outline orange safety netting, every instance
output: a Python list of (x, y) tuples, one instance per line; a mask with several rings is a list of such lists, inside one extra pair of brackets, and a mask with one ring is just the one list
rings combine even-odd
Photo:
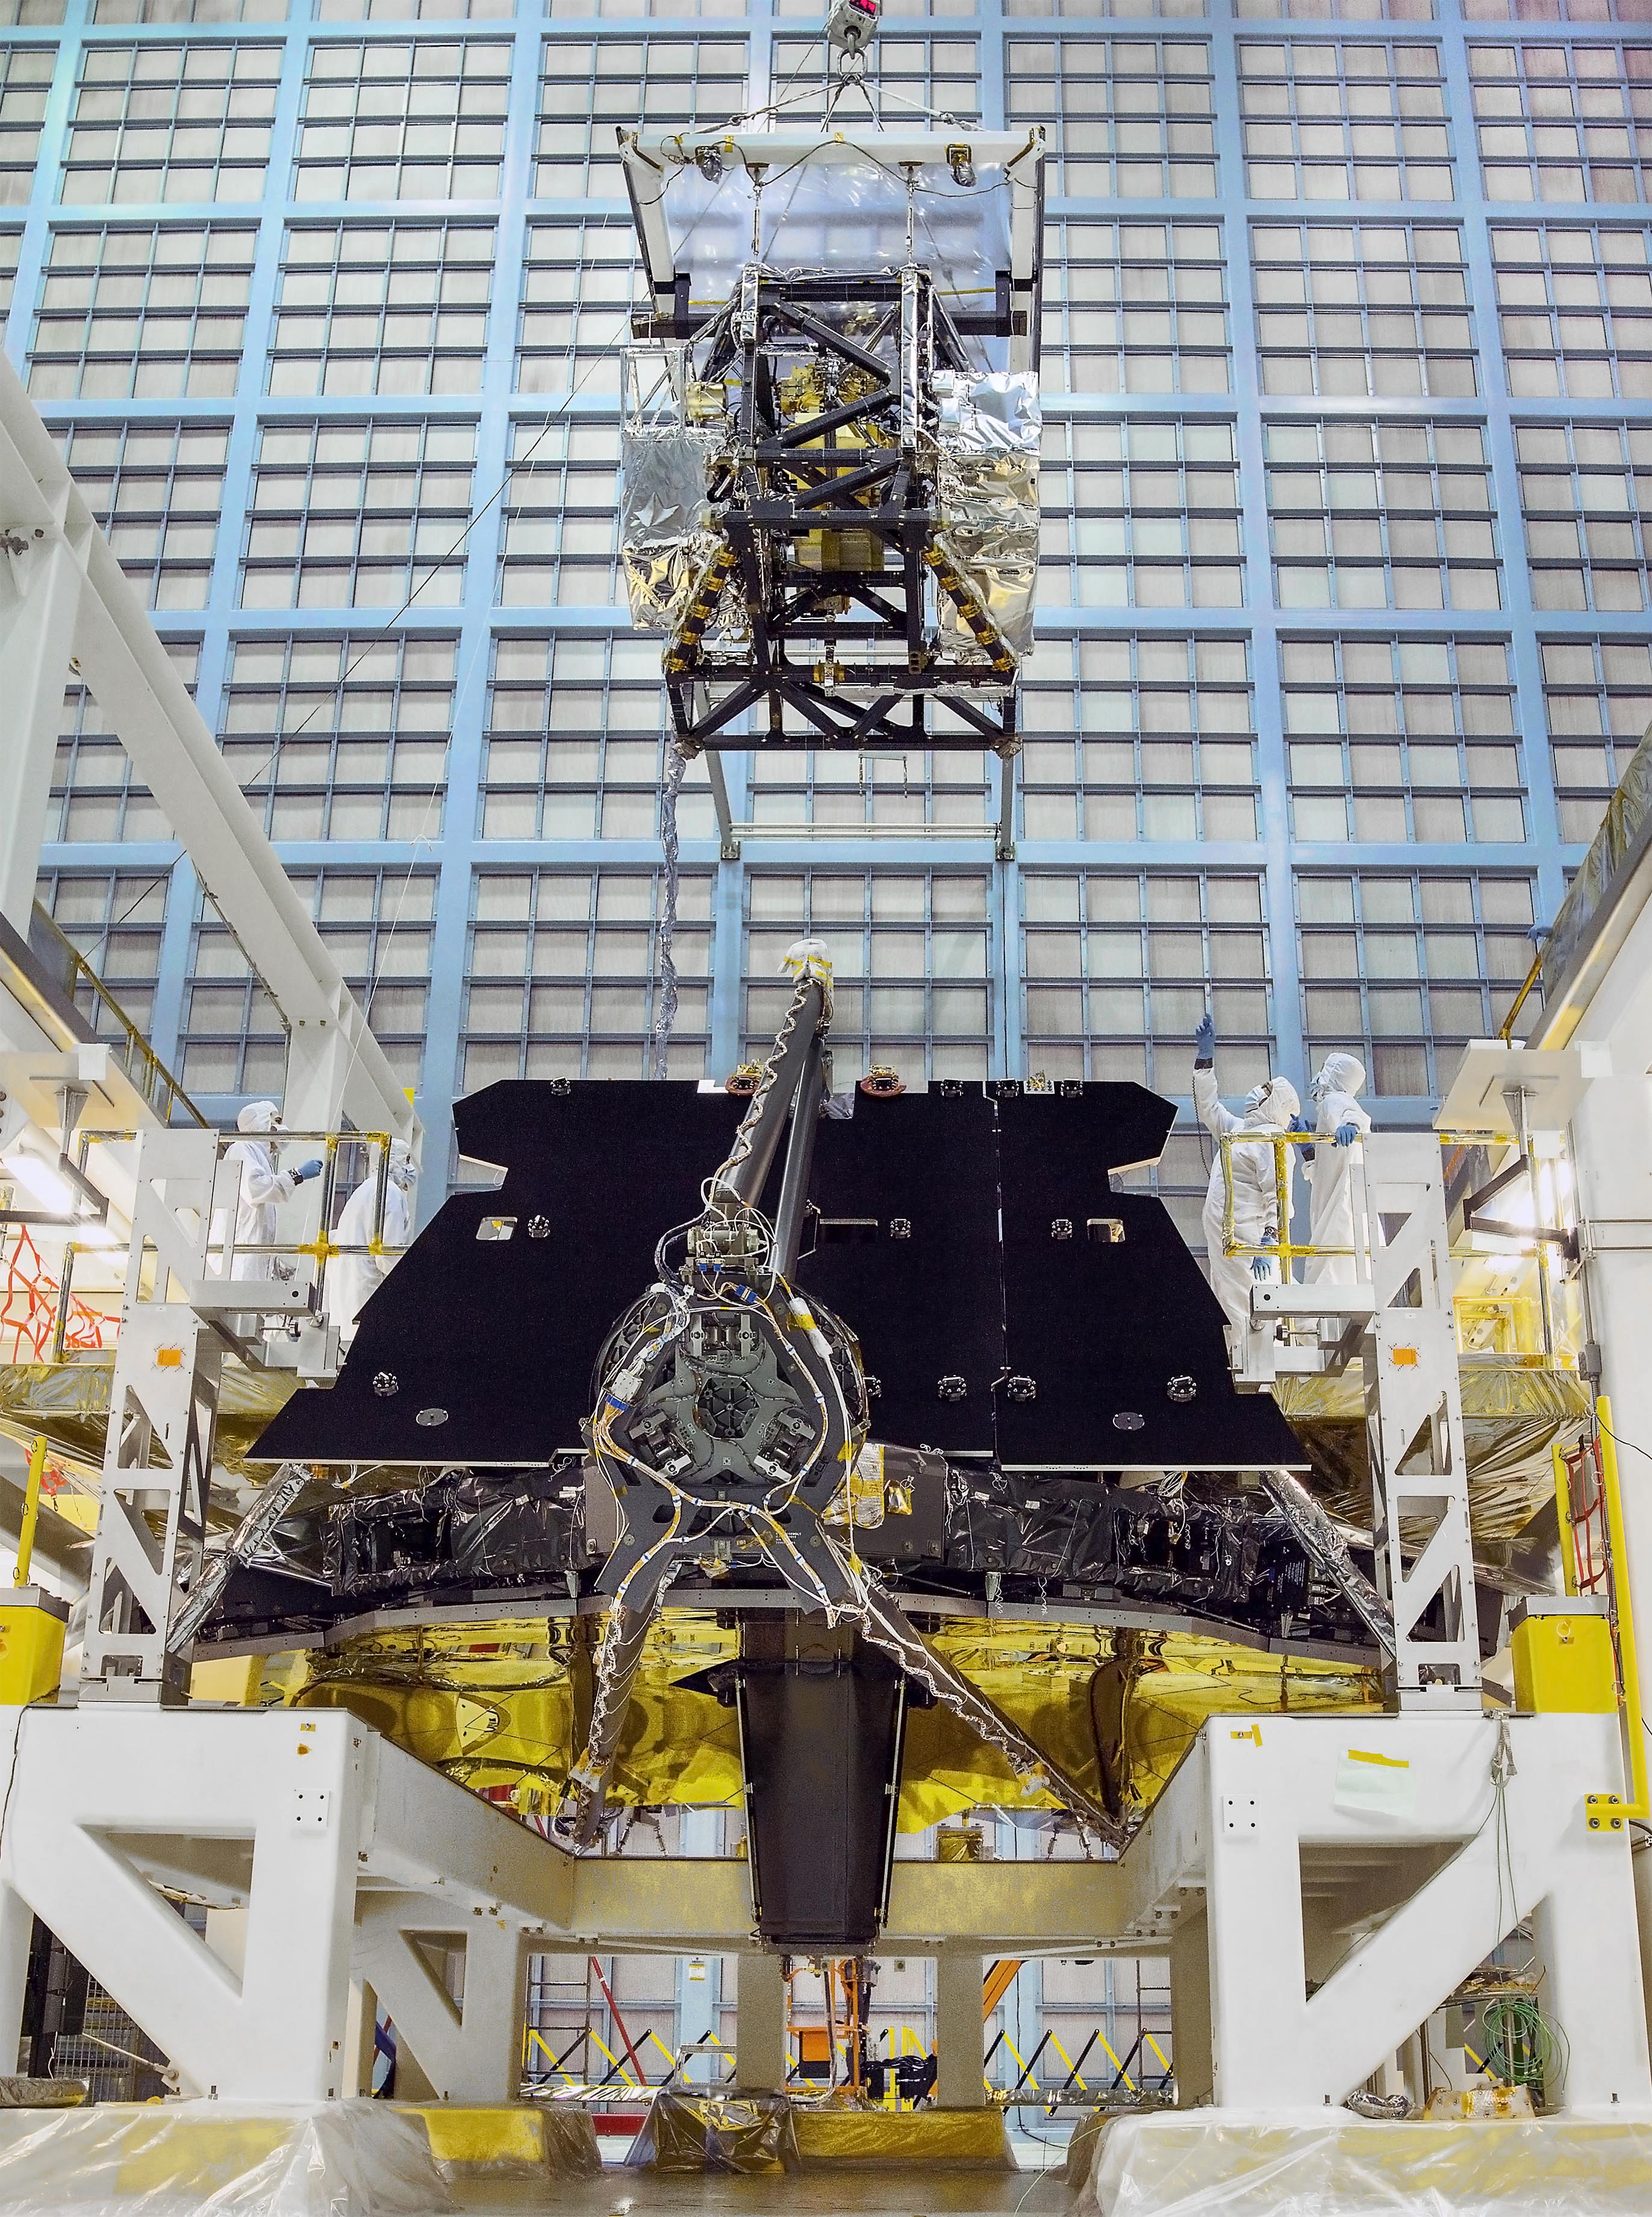
[[(60, 1291), (59, 1282), (50, 1275), (26, 1226), (17, 1227), (15, 1238), (5, 1250), (3, 1275), (0, 1279), (0, 1358), (15, 1362), (49, 1360), (56, 1329)], [(99, 1349), (112, 1343), (104, 1335), (113, 1331), (114, 1319), (102, 1316), (71, 1294), (64, 1337), (65, 1349), (78, 1352)]]

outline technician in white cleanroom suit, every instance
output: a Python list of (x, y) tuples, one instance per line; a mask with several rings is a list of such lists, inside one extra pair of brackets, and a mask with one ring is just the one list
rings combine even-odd
[[(329, 1320), (339, 1329), (342, 1346), (353, 1340), (360, 1311), (399, 1257), (363, 1253), (335, 1257), (328, 1264), (326, 1305)], [(412, 1236), (413, 1194), (417, 1176), (407, 1143), (398, 1140), (391, 1142), (383, 1220), (382, 1244), (394, 1249), (407, 1245)], [(373, 1236), (377, 1178), (376, 1170), (354, 1189), (342, 1212), (333, 1238), (340, 1245), (365, 1247)]]
[[(1199, 1119), (1214, 1135), (1245, 1132), (1262, 1135), (1289, 1129), (1300, 1112), (1300, 1099), (1288, 1079), (1278, 1075), (1253, 1088), (1245, 1097), (1243, 1115), (1230, 1112), (1218, 1099), (1214, 1068), (1215, 1027), (1208, 1013), (1198, 1027), (1193, 1083), (1194, 1104)], [(1279, 1281), (1277, 1258), (1224, 1254), (1227, 1182), (1219, 1146), (1212, 1163), (1202, 1216), (1211, 1286), (1221, 1303), (1237, 1349), (1250, 1322), (1249, 1290), (1252, 1283)], [(1232, 1148), (1233, 1236), (1242, 1244), (1260, 1244), (1279, 1238), (1278, 1187), (1274, 1148), (1271, 1144)], [(1294, 1162), (1287, 1168), (1287, 1199), (1291, 1191)]]
[(249, 1103), (238, 1113), (237, 1127), (244, 1136), (225, 1150), (225, 1161), (237, 1164), (239, 1173), (239, 1193), (235, 1221), (235, 1276), (253, 1278), (291, 1275), (290, 1264), (277, 1270), (278, 1258), (268, 1253), (242, 1254), (244, 1247), (270, 1246), (277, 1240), (279, 1203), (291, 1197), (299, 1184), (322, 1170), (322, 1159), (316, 1157), (288, 1172), (278, 1170), (271, 1135), (280, 1131), (279, 1108), (274, 1101), (263, 1100)]
[[(1314, 1245), (1352, 1248), (1354, 1238), (1353, 1178), (1363, 1135), (1372, 1128), (1372, 1120), (1357, 1098), (1366, 1078), (1362, 1061), (1348, 1053), (1331, 1052), (1309, 1086), (1310, 1098), (1317, 1101), (1314, 1148), (1303, 1151), (1311, 1189), (1311, 1241)], [(1359, 1275), (1353, 1254), (1311, 1257), (1304, 1274), (1307, 1282), (1353, 1284)]]

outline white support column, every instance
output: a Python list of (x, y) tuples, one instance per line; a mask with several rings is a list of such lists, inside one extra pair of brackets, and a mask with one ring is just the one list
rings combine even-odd
[(1209, 2103), (1212, 2091), (1211, 1983), (1207, 1917), (1201, 1911), (1183, 1913), (1177, 1920), (1172, 1936), (1169, 1957), (1171, 2035), (1177, 2107), (1189, 2108)]
[(785, 2087), (787, 2069), (786, 2029), (786, 1988), (781, 1956), (765, 1952), (742, 1954), (738, 1960), (736, 2066), (736, 2082), (741, 2088), (755, 2090), (778, 2090)]
[[(367, 1897), (359, 1921), (353, 1968), (355, 1979), (370, 1986), (396, 2026), (398, 2040), (412, 2053), (437, 2100), (496, 2106), (515, 2100), (521, 2086), (527, 1948), (519, 1921), (435, 1909), (425, 1895), (388, 1894)], [(464, 1949), (463, 1999), (457, 2004), (439, 1981), (419, 1943), (426, 1939), (447, 1942)]]
[[(1364, 1349), (1368, 1441), (1376, 1532), (1376, 1584), (1394, 1613), (1396, 1652), (1385, 1667), (1402, 1708), (1481, 1710), (1480, 1656), (1451, 1262), (1439, 1142), (1429, 1133), (1374, 1133), (1363, 1148), (1374, 1309)], [(1439, 1632), (1419, 1636), (1416, 1627), (1436, 1603), (1442, 1619)], [(1408, 1550), (1419, 1527), (1428, 1535), (1414, 1559), (1402, 1553), (1402, 1528)]]
[(366, 1979), (353, 1979), (349, 1992), (345, 2047), (346, 2066), (345, 2088), (348, 2094), (365, 2097), (372, 2096), (376, 2058), (376, 2035), (379, 2005), (375, 1991)]
[[(179, 2072), (187, 2091), (220, 2098), (297, 2103), (337, 2098), (347, 2090), (345, 2039), (353, 1908), (369, 1791), (366, 1732), (348, 1716), (170, 1713), (103, 1706), (80, 1712), (0, 1712), (0, 1756), (13, 1776), (0, 1875), (151, 2037)], [(169, 1883), (248, 1910), (244, 1960), (239, 1976), (194, 1934), (159, 1889)]]
[[(0, 563), (9, 566), (15, 602), (5, 614), (0, 645), (0, 697), (6, 704), (5, 741), (0, 747), (0, 912), (23, 937), (28, 936), (80, 596), (81, 568), (65, 540), (55, 535), (35, 540), (30, 526), (22, 553), (0, 553)], [(0, 529), (8, 528), (9, 519), (0, 516)]]
[[(1534, 1916), (1548, 1974), (1543, 2003), (1568, 2055), (1563, 2104), (1572, 2113), (1652, 2116), (1652, 2082), (1637, 1955), (1626, 1943), (1634, 1895), (1628, 1837), (1589, 1831), (1585, 1795), (1621, 1780), (1615, 1716), (1548, 1714), (1507, 1720), (1445, 1715), (1270, 1720), (1242, 1733), (1217, 1720), (1205, 1728), (1203, 1767), (1186, 1767), (1180, 1815), (1200, 1804), (1211, 1962), (1214, 2102), (1224, 2109), (1334, 2107), (1371, 2076), (1520, 1920)], [(1316, 1850), (1322, 1870), (1370, 1868), (1371, 1847), (1461, 1841), (1457, 1855), (1400, 1905), (1350, 1903), (1347, 1915), (1365, 1936), (1351, 1938), (1339, 1961), (1321, 1929), (1313, 1966), (1328, 1974), (1309, 1997), (1301, 1887), (1303, 1850)]]
[(0, 2077), (17, 2071), (34, 1912), (14, 1890), (0, 1885)]
[[(1574, 1114), (1571, 1128), (1578, 1216), (1582, 1230), (1590, 1325), (1602, 1357), (1601, 1390), (1612, 1402), (1613, 1430), (1618, 1440), (1652, 1450), (1652, 1362), (1648, 1362), (1648, 1325), (1652, 1317), (1652, 1078), (1633, 1072), (1593, 1078)], [(1637, 1625), (1643, 1691), (1652, 1690), (1652, 1465), (1627, 1448), (1618, 1454), (1629, 1585)]]
[(942, 2109), (980, 2108), (985, 2105), (983, 2024), (983, 1958), (979, 1954), (949, 1951), (940, 1954), (936, 1960), (936, 2047), (938, 2066), (936, 2100)]

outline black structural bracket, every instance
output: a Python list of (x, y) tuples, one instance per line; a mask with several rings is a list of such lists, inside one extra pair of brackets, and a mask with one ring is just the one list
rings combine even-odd
[[(736, 451), (709, 490), (726, 544), (702, 576), (687, 614), (665, 650), (664, 671), (675, 738), (687, 751), (812, 746), (854, 750), (878, 744), (1018, 752), (1014, 658), (967, 580), (934, 540), (938, 517), (930, 448), (915, 435), (934, 369), (970, 370), (964, 334), (1008, 335), (1026, 309), (1015, 306), (1008, 273), (998, 274), (992, 309), (969, 317), (949, 312), (924, 269), (897, 274), (752, 275), (726, 309), (697, 324), (683, 300), (671, 317), (638, 312), (636, 334), (688, 339), (701, 383), (736, 382), (740, 395)], [(817, 367), (827, 405), (805, 415), (786, 403), (786, 375)], [(744, 603), (735, 645), (716, 637), (725, 594)], [(948, 633), (929, 614), (932, 583), (935, 605), (950, 602), (955, 618)], [(933, 729), (925, 702), (945, 695), (947, 729)]]

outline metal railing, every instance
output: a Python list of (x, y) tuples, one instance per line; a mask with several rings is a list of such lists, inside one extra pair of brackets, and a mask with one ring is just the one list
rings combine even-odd
[[(31, 916), (28, 945), (52, 980), (82, 1015), (87, 1016), (99, 1037), (114, 1048), (133, 1085), (163, 1124), (171, 1124), (180, 1111), (183, 1120), (205, 1128), (208, 1120), (154, 1051), (107, 984), (38, 903)], [(111, 1040), (97, 1017), (106, 1016), (116, 1036)], [(81, 1006), (81, 996), (89, 997), (94, 1008), (89, 1013)]]
[[(323, 1151), (318, 1232), (313, 1239), (266, 1243), (239, 1243), (234, 1240), (232, 1215), (221, 1243), (214, 1242), (214, 1255), (221, 1259), (224, 1275), (231, 1275), (241, 1257), (307, 1258), (315, 1263), (314, 1305), (321, 1300), (328, 1263), (336, 1257), (367, 1256), (397, 1259), (407, 1250), (384, 1240), (391, 1135), (386, 1133), (282, 1131), (278, 1136), (282, 1145), (314, 1146)], [(341, 1243), (330, 1232), (338, 1183), (338, 1157), (342, 1151), (359, 1146), (378, 1150), (371, 1233), (366, 1243)], [(89, 1252), (107, 1263), (112, 1251), (106, 1246), (93, 1248), (70, 1240), (64, 1248), (49, 1359), (59, 1363), (67, 1359), (69, 1329), (79, 1302), (73, 1292), (75, 1258)], [(78, 1134), (78, 1161), (83, 1173), (91, 1145), (130, 1143), (139, 1136), (133, 1130), (85, 1131)], [(250, 1135), (231, 1132), (218, 1133), (219, 1155)]]

